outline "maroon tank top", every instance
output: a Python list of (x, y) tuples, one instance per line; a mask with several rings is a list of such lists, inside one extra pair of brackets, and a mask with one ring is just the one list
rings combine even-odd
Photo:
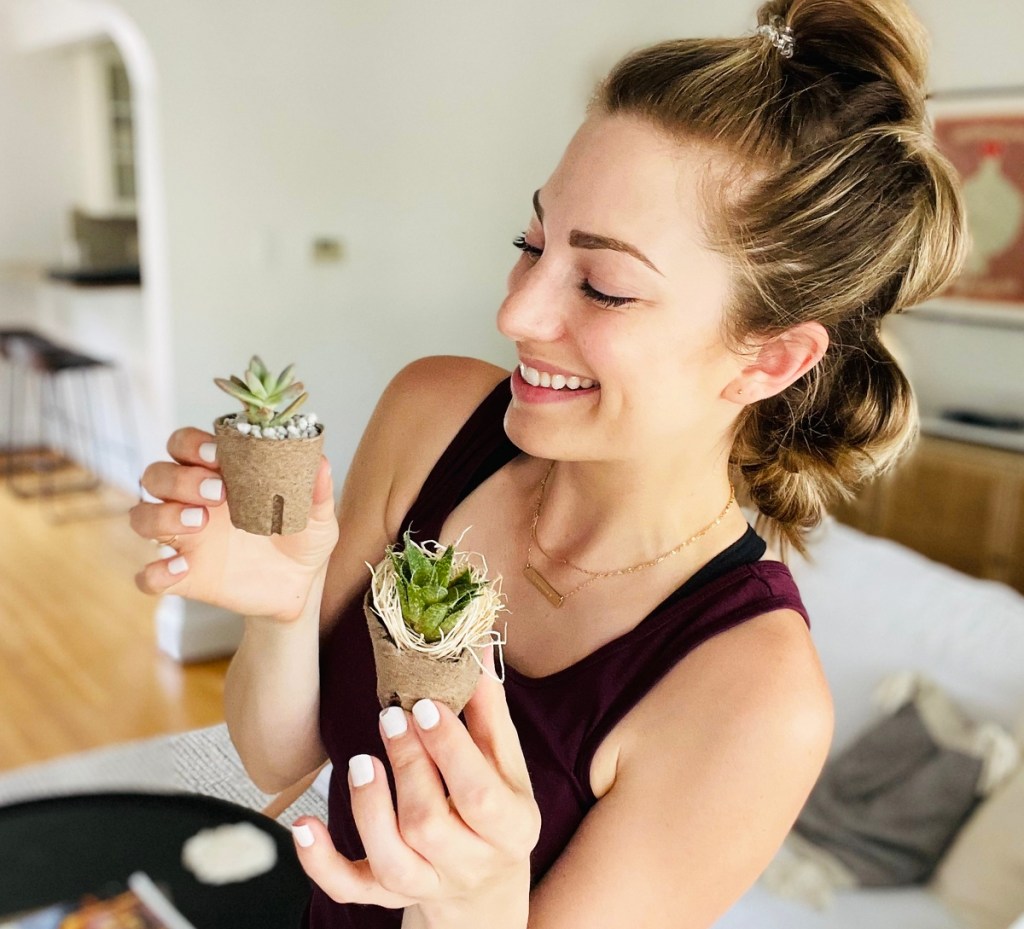
[[(564, 849), (589, 809), (597, 802), (588, 782), (592, 758), (606, 735), (667, 672), (703, 641), (748, 619), (781, 608), (793, 609), (811, 624), (789, 569), (779, 561), (762, 560), (765, 542), (749, 526), (746, 534), (712, 559), (630, 631), (609, 642), (570, 667), (541, 678), (530, 678), (506, 665), (505, 689), (510, 712), (520, 737), (542, 819), (541, 837), (531, 856), (532, 881), (536, 884)], [(347, 762), (354, 754), (369, 753), (388, 763), (379, 730), (373, 654), (362, 608), (363, 590), (340, 611), (336, 624), (322, 642), (320, 660), (321, 686), (320, 727), (322, 741), (335, 767), (329, 790), (329, 829), (339, 851), (353, 861), (366, 857), (348, 803)], [(507, 378), (479, 405), (438, 460), (398, 532), (410, 527), (418, 540), (436, 539), (449, 512), (484, 480), (521, 452), (504, 433), (503, 418), (511, 396)], [(315, 887), (306, 922), (312, 929), (399, 929), (403, 912), (373, 906), (336, 904)]]

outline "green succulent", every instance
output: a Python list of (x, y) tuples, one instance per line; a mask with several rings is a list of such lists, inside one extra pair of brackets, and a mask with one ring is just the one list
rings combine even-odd
[(215, 378), (214, 383), (223, 390), (243, 403), (249, 423), (262, 426), (275, 426), (288, 419), (309, 398), (302, 383), (294, 381), (294, 365), (289, 365), (276, 379), (258, 356), (254, 355), (243, 378), (232, 375), (230, 380)]
[(396, 551), (397, 546), (389, 546), (387, 552), (394, 567), (401, 610), (406, 625), (429, 642), (435, 642), (453, 629), (461, 613), (487, 582), (473, 579), (470, 569), (466, 568), (452, 577), (454, 546), (449, 546), (439, 557), (429, 555), (411, 539), (407, 530), (403, 535), (404, 551)]

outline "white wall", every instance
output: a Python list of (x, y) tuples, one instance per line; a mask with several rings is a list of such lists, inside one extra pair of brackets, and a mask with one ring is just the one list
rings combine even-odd
[(59, 257), (62, 233), (67, 229), (67, 208), (77, 185), (76, 136), (77, 99), (73, 56), (59, 52), (44, 58), (16, 54), (9, 46), (10, 33), (0, 30), (0, 170), (0, 267), (32, 265)]
[[(617, 0), (425, 3), (249, 0), (118, 0), (151, 46), (158, 77), (162, 169), (166, 199), (176, 420), (206, 426), (226, 403), (210, 378), (238, 371), (256, 350), (274, 367), (296, 360), (313, 397), (311, 405), (329, 425), (327, 451), (338, 473), (344, 470), (375, 399), (398, 366), (426, 352), (466, 353), (509, 364), (513, 354), (493, 326), (507, 271), (516, 256), (509, 242), (528, 220), (530, 193), (546, 179), (577, 124), (592, 83), (615, 58), (633, 46), (677, 34), (743, 34), (753, 28), (756, 4), (731, 0), (699, 5)], [(943, 0), (919, 0), (915, 5), (933, 32), (933, 87), (942, 88), (1024, 84), (1024, 4), (992, 0), (953, 5)], [(346, 259), (337, 266), (314, 266), (309, 256), (312, 238), (325, 234), (342, 238)], [(0, 91), (0, 117), (41, 99), (35, 92), (21, 97)], [(41, 189), (42, 171), (32, 170), (18, 190)], [(31, 157), (45, 146), (38, 141), (19, 147)]]
[[(668, 28), (666, 13), (650, 2), (646, 18), (618, 3), (588, 5), (470, 3), (361, 5), (315, 0), (301, 5), (263, 4), (257, 16), (248, 2), (204, 5), (201, 27), (196, 5), (127, 0), (124, 4), (152, 43), (161, 78), (179, 406), (182, 421), (205, 424), (224, 407), (209, 378), (238, 370), (257, 349), (272, 366), (299, 361), (316, 410), (329, 424), (327, 453), (344, 469), (383, 383), (406, 361), (426, 353), (454, 351), (509, 363), (512, 353), (494, 329), (494, 318), (515, 253), (509, 242), (528, 220), (530, 193), (546, 179), (579, 119), (593, 79), (626, 47), (658, 37)], [(347, 259), (337, 267), (312, 267), (307, 253), (317, 234), (335, 234), (343, 240)]]
[(1024, 4), (1019, 0), (976, 0), (953, 2), (946, 0), (909, 0), (928, 30), (932, 41), (931, 86), (935, 91), (989, 87), (1024, 87)]

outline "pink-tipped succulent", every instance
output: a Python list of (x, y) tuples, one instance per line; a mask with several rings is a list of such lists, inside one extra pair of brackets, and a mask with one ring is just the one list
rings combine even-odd
[(289, 365), (278, 377), (273, 376), (259, 357), (254, 355), (242, 379), (232, 374), (229, 380), (214, 378), (214, 384), (243, 403), (248, 423), (264, 427), (275, 427), (289, 419), (309, 399), (302, 383), (294, 381), (294, 364)]

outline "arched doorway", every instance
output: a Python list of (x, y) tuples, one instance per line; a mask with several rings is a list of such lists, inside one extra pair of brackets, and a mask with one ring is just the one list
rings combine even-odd
[(15, 52), (28, 54), (43, 53), (86, 43), (108, 41), (114, 44), (124, 64), (130, 85), (134, 143), (135, 199), (138, 221), (139, 260), (143, 272), (141, 338), (143, 357), (137, 367), (138, 373), (133, 383), (138, 409), (145, 412), (138, 423), (141, 461), (163, 457), (166, 438), (175, 423), (173, 347), (171, 328), (166, 207), (161, 156), (157, 87), (158, 77), (150, 46), (131, 17), (115, 3), (105, 0), (0, 0), (0, 16), (5, 16)]

